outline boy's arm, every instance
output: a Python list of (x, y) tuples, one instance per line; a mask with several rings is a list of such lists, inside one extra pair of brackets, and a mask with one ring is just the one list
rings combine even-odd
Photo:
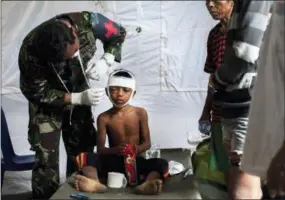
[(100, 114), (97, 119), (97, 130), (98, 128), (97, 137), (97, 148), (98, 154), (117, 154), (117, 148), (115, 147), (108, 148), (106, 147), (105, 146), (107, 132), (106, 125), (106, 120), (102, 114)]
[(199, 120), (199, 121), (210, 120), (211, 118), (210, 113), (212, 109), (213, 93), (211, 90), (212, 90), (212, 88), (208, 86), (207, 94), (205, 102), (201, 116)]
[(136, 146), (136, 150), (137, 154), (139, 154), (143, 153), (150, 148), (151, 145), (150, 134), (148, 123), (148, 115), (146, 110), (142, 108), (141, 108), (139, 112), (140, 120), (140, 125), (139, 123), (140, 129), (140, 133), (141, 144)]

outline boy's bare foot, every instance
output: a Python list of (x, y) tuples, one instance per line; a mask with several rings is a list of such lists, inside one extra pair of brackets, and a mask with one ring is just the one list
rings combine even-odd
[(106, 186), (102, 184), (98, 181), (91, 179), (87, 178), (87, 177), (80, 175), (76, 175), (75, 178), (75, 183), (74, 181), (75, 188), (76, 190), (84, 192), (93, 192), (102, 193), (106, 192), (107, 188)]
[(148, 181), (147, 181), (143, 183), (135, 188), (135, 193), (145, 195), (153, 195), (160, 194), (162, 190), (162, 180), (156, 179), (158, 180)]

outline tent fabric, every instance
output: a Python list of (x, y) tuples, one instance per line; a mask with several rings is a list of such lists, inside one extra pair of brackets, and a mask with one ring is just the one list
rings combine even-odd
[[(152, 142), (163, 148), (194, 148), (191, 141), (199, 141), (200, 137), (197, 127), (197, 121), (200, 116), (206, 94), (208, 75), (203, 72), (206, 55), (206, 43), (209, 31), (217, 22), (213, 21), (205, 8), (205, 2), (201, 1), (2, 1), (2, 46), (1, 89), (2, 105), (6, 115), (14, 147), (17, 154), (31, 154), (27, 138), (28, 112), (27, 101), (22, 94), (19, 88), (18, 54), (22, 40), (30, 30), (44, 21), (60, 13), (86, 10), (95, 12), (99, 12), (120, 23), (130, 32), (140, 25), (143, 31), (139, 34), (127, 37), (123, 47), (122, 58), (122, 63), (115, 66), (130, 70), (135, 74), (138, 85), (137, 93), (132, 102), (135, 105), (144, 107), (148, 112)], [(92, 108), (95, 118), (102, 112), (109, 108), (111, 104), (105, 95), (100, 106)], [(65, 174), (65, 163), (66, 157), (64, 148), (61, 141), (61, 175)], [(102, 44), (97, 40), (98, 49), (95, 56), (100, 57), (103, 52)], [(91, 82), (93, 86), (105, 86), (106, 80), (99, 82)]]

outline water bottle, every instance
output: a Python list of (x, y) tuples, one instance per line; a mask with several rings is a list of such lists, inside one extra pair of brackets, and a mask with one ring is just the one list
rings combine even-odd
[(146, 159), (155, 158), (160, 158), (160, 149), (159, 145), (155, 144), (152, 144), (150, 149), (146, 151)]

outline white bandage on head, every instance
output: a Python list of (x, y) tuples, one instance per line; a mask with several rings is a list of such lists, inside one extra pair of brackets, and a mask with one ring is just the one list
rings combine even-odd
[[(116, 70), (110, 74), (107, 87), (107, 93), (111, 102), (117, 107), (122, 107), (128, 104), (132, 100), (136, 87), (136, 83), (134, 75), (129, 71), (123, 69), (119, 69), (117, 70)], [(132, 93), (129, 100), (123, 105), (121, 106), (117, 106), (111, 98), (110, 95), (110, 91), (109, 87), (112, 86), (123, 87), (132, 89)], [(116, 76), (115, 75), (120, 72), (124, 72), (131, 76), (130, 77)]]
[(117, 86), (121, 87), (130, 88), (133, 90), (135, 90), (135, 80), (131, 78), (121, 77), (115, 77), (117, 76), (110, 78), (108, 82), (108, 87), (113, 86)]

